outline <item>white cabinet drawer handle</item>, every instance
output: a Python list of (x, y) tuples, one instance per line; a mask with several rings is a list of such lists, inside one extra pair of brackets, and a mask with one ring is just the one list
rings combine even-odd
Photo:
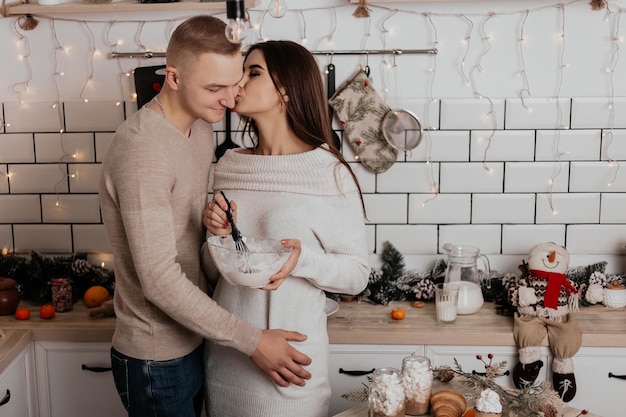
[(626, 380), (626, 375), (616, 375), (610, 372), (608, 374), (609, 379), (610, 378), (614, 378)]
[(343, 368), (340, 368), (339, 371), (340, 374), (344, 374), (352, 376), (361, 376), (373, 373), (375, 369), (375, 367), (368, 371), (366, 370), (356, 370), (352, 371), (348, 370), (344, 370)]
[(86, 371), (99, 373), (112, 371), (112, 368), (108, 367), (93, 367), (83, 364), (82, 363), (81, 368), (82, 370)]
[[(486, 376), (486, 372), (480, 373), (482, 372), (477, 372), (476, 370), (472, 370), (472, 374), (475, 375)], [(511, 373), (509, 372), (511, 371), (507, 370), (501, 375), (498, 376), (507, 376)]]
[(7, 389), (6, 394), (2, 400), (0, 400), (0, 406), (2, 406), (6, 404), (10, 401), (11, 396), (10, 391), (11, 390)]

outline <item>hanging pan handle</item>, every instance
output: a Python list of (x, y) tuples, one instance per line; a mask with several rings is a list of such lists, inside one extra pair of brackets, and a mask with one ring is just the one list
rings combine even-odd
[[(327, 97), (329, 101), (332, 98), (335, 92), (335, 65), (331, 62), (327, 67)], [(334, 146), (339, 150), (341, 145), (340, 139), (336, 132), (332, 127), (333, 115), (333, 109), (329, 104), (329, 115), (331, 134)]]

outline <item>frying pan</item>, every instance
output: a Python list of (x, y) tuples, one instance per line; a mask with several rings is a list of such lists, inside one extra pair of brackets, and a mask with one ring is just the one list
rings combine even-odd
[(226, 137), (224, 142), (217, 146), (215, 152), (216, 161), (218, 160), (225, 154), (226, 150), (235, 148), (240, 147), (232, 141), (231, 133), (231, 110), (227, 108), (226, 111), (224, 120)]

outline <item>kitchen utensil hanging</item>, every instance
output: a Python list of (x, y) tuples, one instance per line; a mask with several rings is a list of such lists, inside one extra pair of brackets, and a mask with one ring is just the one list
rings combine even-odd
[[(327, 99), (330, 100), (333, 96), (335, 92), (335, 66), (331, 61), (327, 67)], [(334, 145), (339, 151), (341, 148), (341, 142), (339, 137), (335, 130), (332, 128), (332, 124), (334, 113), (333, 107), (329, 105), (328, 112), (329, 110), (329, 115), (331, 134)]]
[(232, 132), (231, 121), (232, 111), (227, 107), (225, 114), (224, 122), (225, 126), (225, 141), (216, 147), (215, 152), (216, 161), (220, 159), (225, 153), (229, 149), (240, 147), (232, 141)]
[(400, 109), (397, 102), (400, 95), (398, 71), (395, 55), (393, 57), (393, 73), (395, 106), (383, 118), (381, 124), (381, 128), (383, 136), (388, 143), (397, 150), (407, 152), (416, 148), (420, 143), (422, 139), (422, 126), (417, 116), (409, 110), (405, 109)]
[(155, 96), (159, 93), (163, 85), (165, 78), (165, 65), (158, 65), (156, 66), (138, 67), (133, 70), (135, 89), (137, 100), (137, 109), (141, 108)]

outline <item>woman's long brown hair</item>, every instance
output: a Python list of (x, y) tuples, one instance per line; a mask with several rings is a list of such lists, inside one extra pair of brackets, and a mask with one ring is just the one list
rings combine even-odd
[[(295, 134), (306, 143), (316, 148), (325, 144), (329, 146), (323, 148), (334, 155), (342, 165), (347, 168), (357, 187), (360, 195), (364, 216), (365, 206), (360, 185), (354, 172), (345, 158), (338, 149), (334, 146), (331, 135), (328, 106), (321, 74), (314, 56), (304, 47), (294, 42), (285, 40), (277, 40), (258, 43), (250, 46), (245, 55), (245, 59), (255, 50), (261, 51), (265, 59), (268, 72), (277, 91), (283, 88), (290, 101), (286, 105), (288, 124)], [(252, 119), (244, 118), (248, 123), (248, 132), (254, 144), (258, 143), (259, 132), (257, 126)]]

